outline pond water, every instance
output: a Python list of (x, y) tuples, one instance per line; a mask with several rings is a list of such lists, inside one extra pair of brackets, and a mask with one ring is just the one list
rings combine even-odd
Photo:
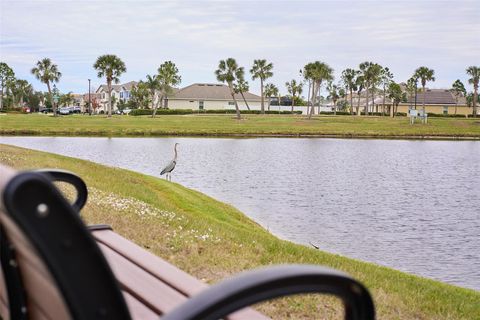
[(260, 138), (250, 139), (203, 138), (75, 138), (53, 137), (0, 137), (0, 142), (86, 159), (100, 163), (129, 169), (155, 176), (173, 156), (173, 144), (179, 142), (179, 156), (172, 180), (233, 205), (279, 237), (307, 245), (311, 243), (323, 250), (391, 267), (404, 271), (462, 286), (480, 290), (480, 141), (427, 141)]

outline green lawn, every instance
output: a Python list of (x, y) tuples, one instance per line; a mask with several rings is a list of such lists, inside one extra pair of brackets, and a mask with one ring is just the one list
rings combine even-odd
[(70, 136), (74, 135), (93, 136), (150, 136), (173, 135), (244, 135), (275, 136), (279, 135), (292, 136), (317, 136), (411, 138), (480, 138), (480, 119), (446, 118), (430, 118), (427, 125), (420, 124), (410, 125), (407, 117), (401, 117), (393, 119), (387, 117), (322, 116), (316, 116), (309, 120), (302, 116), (282, 115), (247, 115), (241, 120), (236, 120), (230, 115), (204, 115), (160, 116), (153, 118), (146, 116), (137, 117), (129, 116), (114, 116), (110, 119), (103, 116), (73, 115), (56, 117), (40, 114), (8, 114), (0, 116), (0, 135), (55, 135)]
[[(234, 208), (195, 191), (185, 188), (180, 185), (130, 171), (103, 166), (86, 161), (4, 145), (0, 145), (0, 162), (20, 169), (50, 167), (74, 171), (86, 180), (89, 187), (89, 201), (83, 213), (84, 219), (89, 223), (110, 223), (116, 231), (150, 251), (160, 256), (199, 278), (209, 282), (215, 282), (233, 273), (263, 265), (282, 263), (303, 263), (324, 265), (345, 271), (363, 282), (373, 294), (379, 319), (477, 319), (480, 312), (480, 292), (461, 288), (418, 277), (390, 269), (324, 252), (278, 239)], [(294, 298), (282, 299), (256, 307), (276, 319), (310, 319), (314, 313), (315, 318), (339, 318), (341, 305), (331, 298), (303, 296)], [(147, 123), (166, 123), (170, 121), (180, 121), (184, 117), (170, 117), (155, 120), (122, 118), (107, 120), (101, 118), (89, 119), (92, 123), (132, 123), (136, 121)], [(275, 121), (292, 121), (281, 118), (256, 118), (251, 122)], [(73, 121), (73, 117), (57, 119), (63, 123)], [(22, 121), (42, 118), (18, 117)], [(209, 118), (205, 120), (195, 118), (195, 121), (216, 121)], [(53, 121), (46, 116), (46, 121)]]

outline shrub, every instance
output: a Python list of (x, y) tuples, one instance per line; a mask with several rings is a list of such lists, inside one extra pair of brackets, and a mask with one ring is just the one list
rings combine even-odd
[[(155, 115), (175, 115), (198, 114), (236, 114), (236, 109), (214, 110), (203, 110), (181, 109), (158, 109)], [(153, 110), (149, 109), (135, 109), (130, 112), (130, 115), (135, 116), (148, 115), (152, 115)], [(261, 110), (240, 110), (241, 114), (261, 114)], [(292, 111), (282, 111), (280, 112), (271, 110), (269, 111), (265, 111), (266, 114), (292, 114)], [(293, 114), (301, 114), (301, 111), (294, 111)]]

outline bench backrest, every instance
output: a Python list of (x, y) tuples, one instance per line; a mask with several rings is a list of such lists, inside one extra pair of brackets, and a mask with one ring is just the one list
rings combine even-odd
[[(2, 272), (7, 275), (8, 298), (0, 299), (4, 304), (8, 300), (8, 310), (1, 307), (2, 317), (8, 318), (8, 312), (13, 319), (30, 319), (130, 319), (128, 309), (111, 270), (92, 236), (87, 231), (76, 210), (64, 198), (45, 173), (28, 172), (18, 173), (11, 169), (0, 165), (0, 221), (2, 228)], [(10, 275), (16, 275), (21, 284), (8, 282), (13, 279)], [(10, 254), (12, 259), (4, 260)]]

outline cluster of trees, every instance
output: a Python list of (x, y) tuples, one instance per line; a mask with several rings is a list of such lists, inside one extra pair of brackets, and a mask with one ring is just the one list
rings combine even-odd
[[(359, 64), (358, 70), (349, 68), (342, 71), (340, 79), (336, 84), (334, 80), (334, 71), (327, 63), (316, 61), (305, 65), (300, 74), (303, 79), (299, 81), (293, 79), (285, 84), (291, 102), (292, 112), (296, 101), (299, 101), (304, 85), (308, 85), (307, 102), (307, 113), (309, 118), (314, 114), (315, 106), (319, 107), (323, 99), (321, 91), (324, 87), (326, 91), (326, 98), (333, 102), (335, 114), (337, 110), (349, 110), (352, 115), (355, 110), (356, 115), (361, 115), (360, 106), (360, 98), (365, 97), (363, 114), (368, 115), (374, 110), (368, 107), (375, 105), (375, 97), (380, 94), (383, 98), (382, 107), (382, 114), (386, 113), (386, 97), (391, 100), (390, 116), (394, 117), (397, 112), (398, 104), (407, 100), (407, 94), (411, 97), (417, 94), (420, 85), (423, 92), (425, 92), (427, 82), (435, 81), (434, 70), (424, 66), (417, 68), (403, 89), (400, 84), (393, 81), (393, 75), (388, 67), (384, 67), (377, 63), (367, 61)], [(249, 86), (245, 78), (244, 68), (239, 65), (233, 57), (219, 62), (218, 68), (215, 72), (217, 80), (227, 84), (235, 104), (238, 119), (240, 114), (235, 95), (249, 90)], [(266, 80), (273, 77), (273, 64), (263, 59), (254, 60), (250, 73), (253, 80), (260, 79), (261, 112), (265, 114), (264, 99), (268, 99), (268, 110), (272, 97), (277, 97), (280, 102), (279, 89), (271, 83), (265, 84)], [(457, 99), (463, 95), (467, 98), (467, 103), (473, 107), (473, 115), (476, 116), (476, 104), (478, 100), (479, 67), (471, 66), (466, 71), (471, 77), (468, 82), (473, 85), (474, 91), (468, 95), (460, 80), (456, 81), (451, 90)], [(425, 95), (423, 95), (422, 107), (425, 113)], [(353, 100), (356, 94), (356, 106)]]
[(43, 101), (44, 97), (43, 93), (34, 91), (32, 85), (28, 83), (28, 81), (21, 79), (17, 79), (13, 70), (4, 62), (0, 62), (0, 110), (6, 108), (10, 109), (21, 108), (26, 104), (34, 108), (39, 106), (41, 101)]
[[(386, 112), (386, 97), (391, 100), (390, 116), (394, 116), (399, 103), (415, 96), (420, 88), (424, 93), (428, 82), (435, 81), (434, 70), (424, 66), (418, 68), (403, 87), (393, 81), (393, 75), (389, 69), (376, 63), (367, 61), (359, 64), (358, 69), (349, 68), (342, 71), (339, 82), (334, 82), (334, 71), (327, 63), (316, 61), (306, 64), (300, 72), (301, 80), (293, 79), (285, 84), (293, 111), (294, 105), (302, 102), (301, 96), (304, 85), (308, 85), (307, 106), (309, 119), (314, 113), (315, 105), (319, 106), (322, 100), (321, 89), (325, 88), (327, 98), (333, 102), (334, 110), (349, 110), (352, 115), (355, 108), (356, 114), (360, 115), (360, 98), (364, 97), (364, 114), (368, 116), (371, 111), (368, 105), (375, 105), (375, 96), (383, 96), (382, 115)], [(13, 71), (6, 63), (0, 62), (0, 110), (4, 106), (23, 106), (25, 102), (31, 107), (41, 103), (53, 105), (54, 112), (58, 104), (69, 104), (73, 98), (70, 93), (61, 96), (58, 103), (52, 103), (52, 84), (58, 82), (62, 75), (57, 66), (48, 57), (37, 62), (31, 73), (39, 80), (47, 86), (47, 93), (35, 92), (32, 87), (26, 80), (16, 79)], [(155, 75), (149, 75), (132, 89), (131, 103), (142, 108), (153, 108), (153, 118), (157, 109), (164, 105), (164, 100), (181, 81), (178, 68), (172, 61), (166, 61), (160, 65)], [(235, 95), (240, 93), (248, 109), (250, 109), (243, 93), (249, 92), (249, 84), (245, 77), (245, 71), (233, 57), (220, 61), (215, 73), (217, 80), (227, 84), (235, 105), (237, 117), (240, 118), (240, 112)], [(108, 117), (112, 112), (112, 101), (111, 93), (112, 83), (118, 83), (121, 75), (126, 72), (125, 63), (115, 55), (101, 55), (93, 65), (99, 78), (105, 78), (107, 86), (108, 108)], [(261, 104), (261, 113), (265, 114), (265, 98), (269, 111), (272, 97), (280, 98), (279, 90), (274, 84), (265, 82), (273, 76), (273, 64), (264, 59), (256, 59), (249, 71), (253, 80), (260, 80)], [(468, 94), (463, 83), (457, 79), (452, 85), (451, 91), (457, 100), (462, 96), (466, 97), (467, 104), (473, 107), (473, 115), (476, 116), (476, 106), (479, 100), (478, 89), (480, 74), (480, 67), (472, 66), (465, 70), (470, 77), (468, 82), (473, 85), (473, 92)], [(425, 111), (425, 95), (423, 95), (423, 111)], [(356, 107), (354, 101), (354, 95), (356, 95)], [(120, 101), (121, 107), (124, 102)]]

